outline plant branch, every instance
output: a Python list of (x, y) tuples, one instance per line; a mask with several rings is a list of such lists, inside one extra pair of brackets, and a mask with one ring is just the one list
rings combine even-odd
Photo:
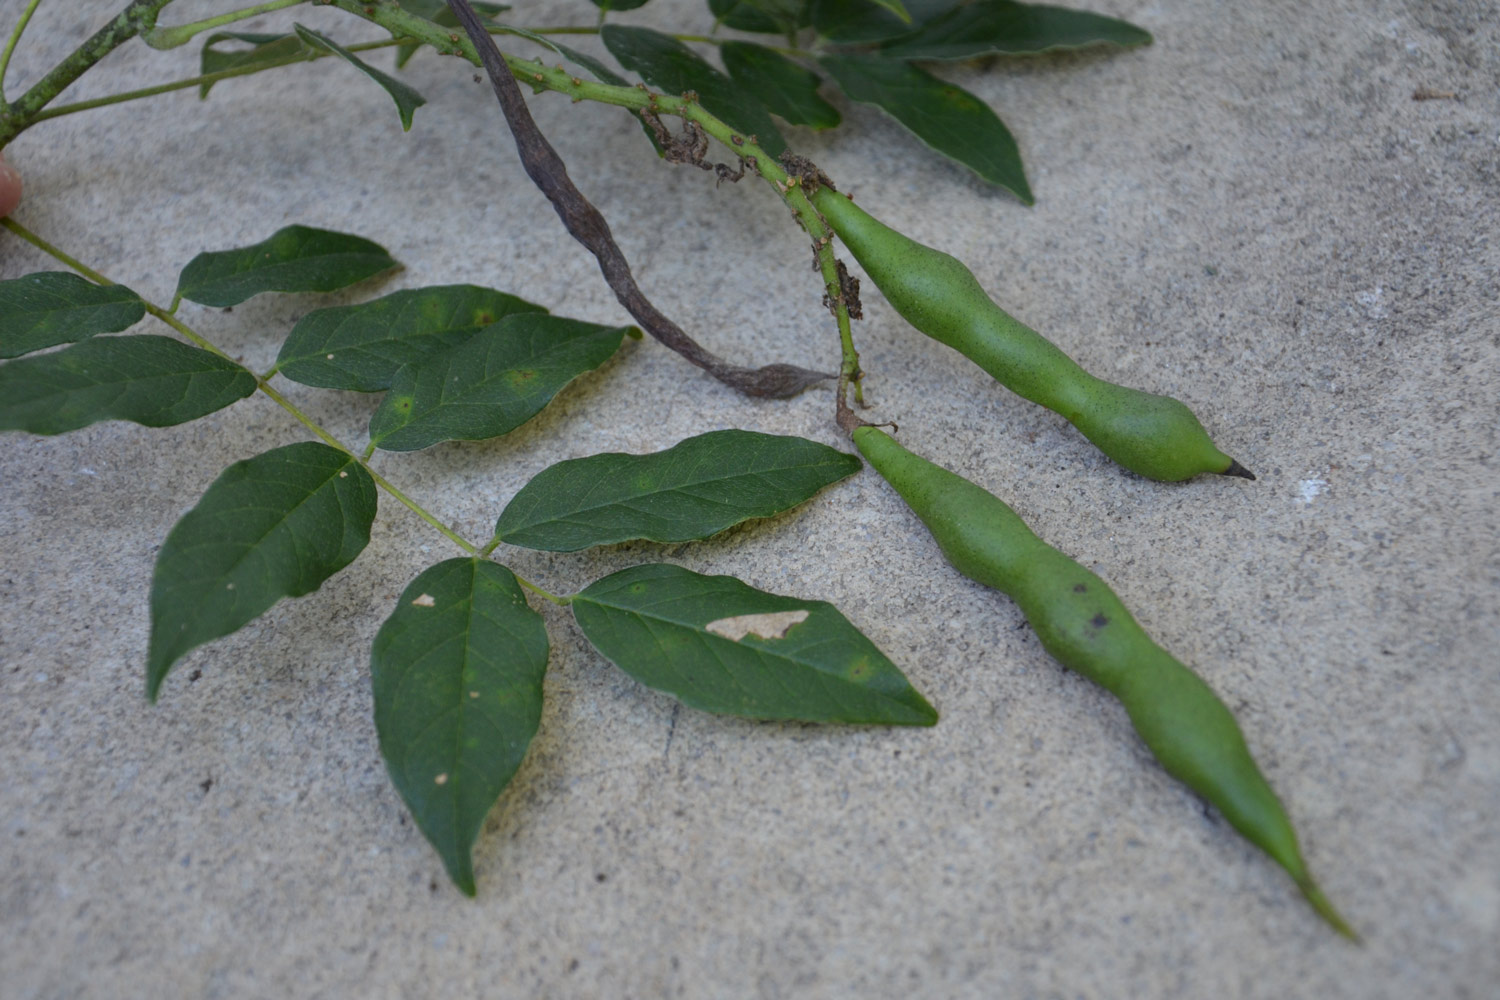
[(30, 0), (12, 32), (0, 57), (0, 106), (4, 106), (4, 79), (13, 53), (32, 16), (40, 4), (41, 0)]
[[(538, 35), (598, 35), (602, 26), (550, 26), (526, 29)], [(675, 33), (669, 33), (670, 37), (682, 42), (707, 44), (717, 46), (726, 40), (710, 35)], [(756, 43), (782, 54), (794, 56), (806, 56), (810, 54), (807, 50), (795, 47), (767, 45), (762, 40)], [(491, 33), (501, 33), (492, 26)]]
[(623, 307), (655, 338), (728, 386), (748, 395), (783, 399), (831, 376), (786, 364), (775, 364), (756, 369), (729, 364), (705, 349), (653, 305), (636, 284), (627, 260), (614, 240), (606, 219), (573, 184), (562, 159), (536, 126), (509, 66), (467, 0), (449, 0), (449, 5), (468, 35), (490, 80), (514, 139), (524, 170), (551, 203), (567, 230), (596, 257), (603, 275)]
[(17, 100), (0, 109), (0, 150), (33, 122), (36, 114), (75, 80), (115, 48), (144, 31), (154, 29), (156, 14), (172, 0), (134, 0), (125, 9), (49, 72)]
[[(44, 109), (32, 117), (30, 124), (70, 114), (218, 82), (223, 80), (255, 74), (267, 70), (328, 58), (332, 53), (313, 51), (280, 60), (228, 69), (136, 90)], [(399, 43), (395, 38), (343, 46), (347, 51), (356, 52), (392, 47)]]
[(308, 0), (269, 0), (252, 6), (177, 26), (153, 28), (143, 34), (143, 40), (153, 48), (165, 50), (181, 46), (202, 32), (252, 17), (308, 2)]

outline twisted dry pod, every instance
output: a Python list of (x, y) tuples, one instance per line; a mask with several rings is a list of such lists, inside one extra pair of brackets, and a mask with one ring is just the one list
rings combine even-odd
[(1112, 460), (1141, 475), (1163, 481), (1181, 481), (1203, 472), (1254, 478), (1253, 474), (1216, 447), (1194, 414), (1181, 401), (1104, 381), (1089, 374), (1051, 342), (995, 305), (966, 266), (950, 255), (918, 243), (878, 221), (837, 192), (823, 186), (812, 196), (815, 205), (896, 310), (916, 329), (967, 356), (1010, 390), (1065, 417)]
[(861, 425), (851, 435), (860, 452), (891, 485), (928, 528), (951, 564), (967, 577), (1004, 592), (1018, 603), (1045, 649), (1062, 664), (1104, 687), (1124, 705), (1137, 732), (1166, 770), (1217, 808), (1236, 829), (1288, 872), (1314, 909), (1338, 932), (1354, 940), (1354, 932), (1327, 900), (1309, 874), (1288, 816), (1252, 758), (1233, 715), (1203, 680), (1152, 641), (1102, 579), (1036, 536), (1009, 506), (978, 486), (908, 451), (880, 429)]

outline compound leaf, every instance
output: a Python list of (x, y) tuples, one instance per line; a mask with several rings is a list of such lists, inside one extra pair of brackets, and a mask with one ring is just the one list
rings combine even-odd
[(884, 42), (882, 52), (889, 57), (913, 60), (962, 60), (989, 54), (1028, 54), (1105, 44), (1132, 47), (1151, 43), (1151, 34), (1125, 21), (1084, 11), (1003, 0), (980, 0), (956, 9), (909, 34)]
[(135, 292), (121, 285), (99, 285), (67, 272), (40, 272), (0, 282), (0, 358), (11, 358), (60, 344), (77, 342), (101, 333), (116, 332), (129, 328), (145, 316), (145, 304)]
[(351, 52), (320, 33), (299, 24), (294, 24), (294, 29), (299, 37), (310, 47), (337, 55), (358, 69), (385, 89), (395, 102), (404, 132), (410, 130), (415, 110), (426, 103), (426, 99), (413, 88), (364, 62)]
[(600, 365), (616, 352), (628, 327), (612, 327), (538, 313), (515, 313), (476, 334), (464, 343), (401, 369), (370, 423), (371, 442), (388, 451), (414, 451), (447, 440), (479, 440), (502, 435), (528, 421), (575, 377)]
[(992, 110), (974, 95), (915, 66), (897, 60), (866, 56), (830, 54), (820, 57), (820, 62), (851, 99), (880, 106), (935, 150), (972, 169), (985, 180), (1014, 192), (1026, 205), (1034, 202), (1013, 136)]
[(229, 466), (209, 487), (196, 506), (178, 521), (163, 543), (156, 562), (151, 598), (151, 632), (147, 665), (147, 695), (154, 702), (161, 684), (176, 661), (194, 647), (229, 634), (260, 615), (280, 599), (308, 594), (353, 560), (367, 545), (376, 511), (376, 488), (370, 476), (350, 455), (321, 443), (305, 442), (278, 448)]
[(758, 718), (872, 724), (932, 725), (938, 715), (893, 663), (829, 603), (769, 594), (728, 576), (705, 576), (666, 563), (636, 566), (599, 580), (572, 598), (571, 608), (587, 639), (607, 658), (645, 685), (671, 694), (687, 705), (712, 712)]
[(400, 266), (380, 245), (357, 236), (298, 225), (283, 228), (261, 243), (226, 251), (199, 253), (181, 272), (176, 293), (184, 299), (213, 307), (234, 306), (262, 292), (324, 292), (339, 289)]
[(665, 92), (678, 95), (694, 91), (705, 108), (747, 136), (753, 136), (771, 156), (778, 157), (786, 148), (785, 141), (770, 118), (765, 106), (752, 94), (747, 92), (676, 39), (648, 29), (607, 24), (599, 33), (605, 45), (624, 67)]
[(724, 429), (689, 438), (664, 451), (643, 455), (608, 453), (553, 464), (528, 482), (507, 505), (496, 524), (496, 535), (509, 544), (551, 551), (567, 551), (637, 539), (671, 543), (706, 538), (748, 519), (772, 516), (802, 503), (827, 486), (860, 470), (860, 461), (854, 456), (807, 439)]
[(377, 735), (390, 777), (424, 835), (437, 851), (454, 883), (470, 897), (476, 893), (471, 851), (485, 817), (518, 768), (539, 725), (549, 644), (541, 617), (529, 607), (516, 579), (509, 569), (483, 558), (454, 558), (428, 568), (408, 586), (374, 640), (371, 661)]
[(471, 285), (451, 285), (399, 291), (367, 303), (314, 310), (297, 322), (278, 354), (277, 370), (292, 380), (311, 386), (369, 392), (388, 389), (397, 371), (405, 365), (419, 363), (434, 354), (465, 342), (480, 330), (516, 312), (546, 312), (545, 308), (508, 294)]
[(246, 369), (211, 352), (159, 335), (129, 335), (88, 339), (60, 351), (13, 361), (0, 367), (0, 430), (20, 430), (43, 435), (61, 434), (104, 420), (125, 420), (156, 428), (187, 422), (223, 408), (256, 391), (256, 377)]
[(733, 81), (748, 92), (755, 93), (769, 110), (793, 124), (809, 126), (819, 130), (836, 127), (841, 121), (838, 111), (817, 93), (822, 80), (816, 74), (770, 49), (752, 43), (731, 41), (720, 44), (721, 57)]

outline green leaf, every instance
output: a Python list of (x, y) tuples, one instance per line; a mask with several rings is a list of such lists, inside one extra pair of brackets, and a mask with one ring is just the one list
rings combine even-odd
[(637, 9), (645, 4), (649, 0), (591, 0), (602, 12), (619, 11), (628, 11)]
[(790, 35), (808, 23), (810, 0), (709, 0), (708, 6), (717, 19), (717, 23), (737, 30), (758, 33)]
[(215, 307), (234, 306), (262, 292), (326, 292), (349, 286), (400, 265), (378, 244), (360, 237), (297, 225), (283, 228), (261, 243), (226, 251), (200, 253), (181, 272), (176, 294), (187, 300)]
[(881, 51), (892, 58), (916, 60), (961, 60), (989, 54), (1029, 54), (1103, 44), (1133, 47), (1151, 43), (1151, 34), (1125, 21), (1084, 11), (1001, 0), (982, 0), (963, 6), (909, 34), (886, 42)]
[(390, 451), (413, 451), (447, 440), (479, 440), (504, 435), (536, 415), (560, 390), (579, 375), (600, 365), (616, 352), (628, 327), (613, 327), (536, 313), (516, 313), (483, 330), (464, 343), (397, 372), (390, 392), (370, 420), (370, 438), (377, 447)]
[(84, 340), (97, 334), (124, 330), (141, 320), (145, 313), (145, 304), (135, 292), (121, 285), (98, 285), (68, 272), (40, 272), (0, 282), (0, 358), (12, 358), (56, 345)]
[[(407, 12), (444, 27), (459, 27), (459, 22), (444, 0), (396, 0), (397, 5)], [(482, 20), (491, 20), (499, 14), (510, 9), (508, 5), (494, 3), (474, 2), (470, 4)], [(398, 43), (397, 48), (396, 66), (400, 68), (405, 66), (412, 56), (424, 43), (410, 40)]]
[(1028, 205), (1034, 202), (1014, 138), (994, 112), (975, 96), (912, 65), (891, 59), (864, 56), (831, 54), (820, 57), (820, 62), (852, 100), (878, 105), (913, 132), (930, 147), (972, 169), (985, 180), (1008, 189)]
[(426, 103), (426, 99), (413, 88), (364, 62), (351, 52), (320, 33), (299, 24), (294, 24), (294, 29), (299, 37), (311, 47), (338, 55), (383, 87), (394, 100), (404, 131), (410, 131), (415, 110)]
[(811, 23), (818, 34), (832, 41), (847, 44), (872, 42), (910, 34), (914, 25), (923, 25), (952, 10), (963, 0), (908, 0), (906, 7), (912, 21), (904, 21), (875, 0), (812, 0)]
[(529, 607), (515, 576), (507, 568), (485, 559), (455, 558), (425, 569), (403, 592), (394, 611), (379, 630), (372, 647), (372, 680), (379, 745), (391, 779), (421, 830), (440, 855), (451, 878), (466, 895), (476, 894), (471, 851), (487, 814), (517, 770), (540, 724), (549, 643), (541, 617)]
[(907, 10), (901, 0), (873, 0), (873, 2), (896, 16), (897, 19), (903, 23), (908, 24), (912, 24), (912, 16)]
[(725, 429), (696, 436), (663, 451), (644, 455), (606, 453), (554, 464), (525, 484), (498, 518), (495, 534), (509, 544), (551, 551), (567, 551), (637, 539), (672, 543), (706, 538), (745, 520), (773, 516), (807, 500), (820, 490), (860, 470), (857, 457), (803, 438)]
[(763, 593), (729, 576), (704, 576), (666, 563), (635, 566), (595, 582), (573, 598), (571, 608), (587, 639), (605, 656), (646, 686), (672, 694), (687, 705), (712, 712), (758, 718), (850, 723), (932, 725), (938, 715), (897, 668), (829, 603)]
[(772, 50), (752, 43), (730, 41), (722, 43), (720, 49), (725, 66), (734, 82), (748, 92), (755, 93), (769, 110), (791, 123), (820, 129), (835, 128), (841, 121), (838, 111), (817, 93), (822, 79), (807, 69)]
[(786, 148), (785, 142), (762, 103), (681, 43), (668, 36), (648, 29), (607, 25), (600, 31), (604, 44), (626, 69), (636, 73), (644, 80), (668, 93), (679, 95), (695, 91), (703, 107), (745, 135), (752, 136), (772, 156), (779, 156)]
[[(313, 52), (296, 35), (231, 32), (220, 32), (209, 35), (200, 52), (200, 74), (205, 75), (236, 69), (261, 66), (269, 66), (309, 57)], [(253, 48), (225, 50), (215, 47), (226, 40), (249, 43)], [(214, 82), (200, 84), (199, 91), (200, 99), (207, 97)]]
[(172, 426), (203, 417), (255, 392), (256, 376), (228, 359), (164, 336), (131, 335), (88, 339), (60, 351), (14, 361), (0, 367), (0, 430), (20, 430), (43, 435), (61, 434), (104, 420), (125, 420), (152, 427)]
[(314, 310), (297, 322), (278, 354), (277, 371), (296, 382), (319, 387), (369, 392), (389, 389), (397, 371), (405, 365), (418, 363), (439, 352), (462, 344), (482, 329), (516, 312), (546, 312), (545, 308), (505, 293), (470, 285), (452, 285), (399, 291), (367, 303)]
[(306, 595), (353, 560), (367, 545), (376, 511), (376, 488), (370, 476), (352, 456), (321, 443), (305, 442), (278, 448), (228, 467), (165, 538), (157, 559), (151, 597), (151, 632), (147, 665), (147, 696), (154, 701), (163, 680), (178, 659), (194, 647), (229, 634), (263, 613), (281, 598)]

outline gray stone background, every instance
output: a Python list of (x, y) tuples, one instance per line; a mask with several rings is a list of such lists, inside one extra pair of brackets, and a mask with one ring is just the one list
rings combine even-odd
[[(388, 783), (376, 750), (367, 675), (368, 643), (411, 577), (456, 549), (386, 496), (366, 555), (327, 585), (184, 659), (153, 709), (141, 698), (150, 577), (158, 542), (225, 464), (307, 435), (263, 396), (174, 430), (105, 423), (59, 438), (0, 438), (0, 975), (5, 997), (1490, 997), (1500, 981), (1500, 555), (1497, 531), (1500, 376), (1500, 15), (1493, 3), (1088, 0), (1155, 33), (1153, 47), (942, 70), (995, 106), (1018, 136), (1039, 202), (1030, 210), (934, 156), (875, 110), (840, 102), (847, 128), (787, 135), (875, 214), (969, 262), (995, 297), (1102, 376), (1182, 398), (1258, 480), (1153, 484), (1112, 466), (1058, 417), (1007, 394), (963, 358), (913, 333), (869, 286), (859, 336), (875, 418), (899, 420), (907, 445), (999, 492), (1045, 537), (1107, 578), (1150, 631), (1222, 693), (1298, 826), (1313, 870), (1367, 941), (1353, 948), (1319, 924), (1283, 874), (1152, 763), (1109, 696), (1049, 661), (1010, 601), (951, 572), (919, 524), (869, 471), (784, 516), (688, 546), (627, 545), (571, 556), (500, 550), (517, 571), (565, 593), (619, 567), (660, 559), (835, 603), (901, 666), (944, 716), (930, 731), (763, 724), (698, 714), (637, 685), (588, 648), (565, 611), (541, 606), (554, 642), (540, 737), (477, 844), (478, 900), (457, 894)], [(405, 74), (431, 101), (403, 135), (388, 97), (348, 67), (325, 62), (220, 85), (205, 104), (188, 92), (42, 123), (7, 150), (28, 181), (19, 220), (81, 259), (163, 304), (193, 254), (252, 242), (293, 221), (358, 232), (386, 244), (407, 268), (383, 284), (328, 296), (264, 296), (230, 312), (185, 305), (182, 318), (259, 371), (305, 311), (421, 284), (470, 281), (512, 290), (584, 319), (623, 320), (592, 263), (521, 174), (489, 94), (461, 64), (423, 53)], [(608, 215), (648, 294), (713, 349), (742, 362), (835, 365), (838, 350), (802, 236), (764, 184), (714, 187), (708, 174), (659, 164), (625, 113), (544, 94), (531, 103), (582, 187)], [(741, 427), (840, 444), (827, 388), (784, 403), (741, 399), (649, 341), (570, 387), (543, 415), (506, 439), (377, 457), (376, 467), (474, 540), (527, 478), (556, 460), (607, 450), (651, 451), (712, 428)], [(11, 68), (13, 93), (107, 19), (122, 0), (43, 4)], [(197, 46), (161, 53), (136, 45), (116, 53), (66, 95), (78, 100), (193, 74)], [(356, 445), (375, 399), (277, 384), (319, 420)], [(712, 20), (696, 0), (660, 0), (621, 21), (704, 32)], [(9, 234), (0, 234), (0, 278), (57, 266)], [(575, 0), (527, 6), (524, 23), (591, 23), (593, 6)], [(294, 10), (295, 18), (348, 39), (375, 36), (338, 11)], [(172, 23), (226, 6), (180, 3)], [(24, 5), (3, 0), (5, 31)]]

